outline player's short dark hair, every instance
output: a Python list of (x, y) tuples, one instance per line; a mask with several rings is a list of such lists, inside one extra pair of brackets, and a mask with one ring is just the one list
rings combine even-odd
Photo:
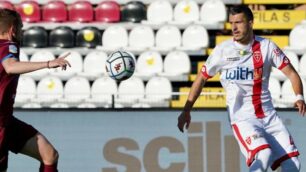
[(0, 9), (0, 31), (2, 34), (8, 31), (11, 26), (13, 26), (16, 31), (22, 27), (22, 21), (20, 15), (16, 11), (8, 9)]
[(232, 7), (231, 7), (229, 11), (230, 16), (231, 15), (240, 14), (238, 13), (243, 13), (248, 21), (252, 21), (254, 19), (253, 14), (251, 10), (248, 6), (244, 5), (236, 5)]

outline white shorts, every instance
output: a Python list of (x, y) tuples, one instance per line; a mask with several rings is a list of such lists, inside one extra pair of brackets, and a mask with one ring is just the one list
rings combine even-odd
[(297, 149), (289, 132), (278, 115), (276, 113), (261, 119), (255, 118), (242, 121), (232, 124), (232, 128), (236, 139), (238, 142), (241, 151), (246, 158), (247, 165), (250, 166), (252, 163), (257, 152), (267, 148), (271, 148), (272, 152), (272, 163), (271, 167), (273, 171), (278, 168), (282, 162), (292, 157), (300, 155)]

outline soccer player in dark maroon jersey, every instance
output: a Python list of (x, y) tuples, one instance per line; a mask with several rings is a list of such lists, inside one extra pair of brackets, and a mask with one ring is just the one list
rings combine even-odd
[(25, 154), (38, 160), (41, 162), (40, 172), (57, 172), (57, 163), (59, 155), (55, 148), (52, 145), (43, 135), (30, 125), (27, 124), (19, 120), (13, 116), (13, 107), (19, 75), (25, 73), (47, 68), (54, 68), (61, 67), (64, 71), (68, 65), (70, 66), (69, 62), (64, 58), (70, 54), (49, 61), (41, 62), (19, 62), (19, 46), (21, 38), (22, 28), (22, 22), (18, 13), (14, 11), (6, 9), (0, 9), (0, 62), (1, 60), (0, 69), (0, 172), (6, 172), (8, 161), (8, 151)]

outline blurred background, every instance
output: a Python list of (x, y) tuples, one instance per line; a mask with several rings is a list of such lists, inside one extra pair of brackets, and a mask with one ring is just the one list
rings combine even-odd
[[(79, 1), (73, 0), (61, 1), (35, 0), (37, 1), (1, 0), (0, 7), (14, 9), (19, 12), (24, 23), (20, 57), (21, 61), (44, 61), (53, 59), (68, 52), (72, 54), (67, 58), (73, 66), (66, 71), (46, 69), (22, 75), (19, 80), (15, 104), (15, 115), (32, 124), (43, 132), (55, 145), (60, 151), (60, 161), (59, 166), (62, 171), (91, 171), (114, 172), (118, 171), (136, 172), (140, 171), (165, 172), (198, 172), (202, 171), (213, 172), (232, 172), (245, 171), (245, 163), (233, 138), (227, 119), (224, 90), (219, 82), (219, 74), (210, 79), (195, 105), (195, 128), (186, 134), (180, 134), (176, 128), (177, 117), (186, 100), (188, 92), (195, 77), (214, 47), (226, 39), (231, 39), (230, 25), (227, 21), (229, 7), (238, 4), (246, 4), (253, 10), (255, 34), (271, 39), (283, 50), (305, 83), (306, 75), (306, 0), (147, 0), (137, 1), (123, 0), (111, 1), (95, 0)], [(290, 82), (277, 70), (272, 70), (269, 87), (276, 107), (293, 134), (298, 146), (306, 142), (301, 134), (305, 120), (298, 116), (293, 106), (295, 96)], [(119, 48), (133, 53), (136, 58), (136, 70), (132, 78), (121, 82), (117, 82), (108, 77), (105, 68), (105, 62), (109, 54)], [(9, 162), (11, 171), (37, 171), (38, 165), (35, 161), (21, 156), (11, 156), (14, 160)], [(305, 148), (300, 148), (302, 164), (306, 162), (303, 156), (306, 152)]]

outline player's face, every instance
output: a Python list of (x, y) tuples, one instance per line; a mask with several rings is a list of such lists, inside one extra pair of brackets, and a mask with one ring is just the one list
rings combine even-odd
[(243, 13), (238, 13), (240, 14), (230, 15), (229, 18), (229, 22), (231, 25), (232, 32), (234, 40), (243, 44), (245, 44), (249, 43), (250, 40), (252, 35), (252, 27), (253, 23), (252, 21), (248, 21)]

